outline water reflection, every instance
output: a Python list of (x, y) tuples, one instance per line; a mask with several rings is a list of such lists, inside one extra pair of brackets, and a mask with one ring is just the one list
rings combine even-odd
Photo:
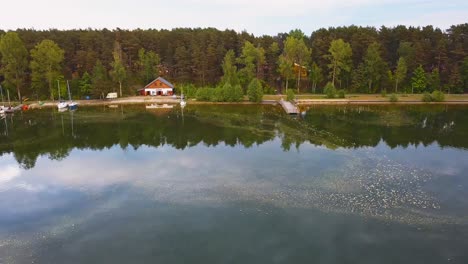
[[(30, 112), (7, 119), (9, 134), (1, 134), (0, 148), (0, 262), (27, 263), (163, 262), (184, 263), (188, 259), (201, 263), (222, 262), (320, 262), (325, 258), (327, 263), (364, 262), (383, 259), (380, 263), (439, 263), (450, 258), (459, 261), (468, 259), (465, 252), (468, 213), (468, 166), (463, 133), (466, 129), (466, 109), (382, 108), (311, 108), (303, 118), (292, 119), (273, 107), (188, 106), (183, 110), (177, 107), (165, 113), (136, 106), (111, 108), (82, 108), (74, 113), (59, 113), (49, 110)], [(421, 254), (411, 254), (415, 244)]]
[(382, 141), (392, 148), (423, 144), (425, 146), (436, 142), (442, 147), (467, 148), (468, 138), (462, 135), (468, 130), (468, 110), (464, 108), (431, 106), (431, 108), (420, 107), (315, 107), (308, 109), (307, 113), (302, 119), (293, 119), (281, 114), (280, 109), (269, 106), (256, 107), (252, 106), (191, 106), (184, 110), (185, 116), (180, 108), (166, 110), (156, 109), (143, 110), (139, 107), (120, 106), (116, 108), (84, 108), (75, 113), (60, 113), (50, 110), (33, 111), (20, 116), (8, 117), (2, 121), (0, 141), (0, 154), (13, 153), (20, 164), (26, 168), (32, 168), (40, 155), (47, 155), (52, 159), (63, 159), (73, 149), (103, 149), (118, 145), (123, 149), (130, 147), (137, 149), (143, 145), (157, 147), (169, 145), (177, 149), (183, 149), (201, 144), (215, 146), (221, 143), (231, 146), (241, 145), (247, 148), (280, 138), (283, 150), (288, 150), (307, 142), (333, 149), (340, 148), (375, 147)]

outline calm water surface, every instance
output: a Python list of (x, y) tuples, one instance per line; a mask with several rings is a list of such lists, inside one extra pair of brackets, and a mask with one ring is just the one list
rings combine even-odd
[(147, 109), (143, 106), (81, 108), (75, 112), (58, 113), (55, 109), (35, 110), (0, 119), (0, 263), (468, 263), (468, 107), (442, 106), (396, 106), (312, 107), (300, 118), (289, 117), (273, 106), (189, 106), (184, 109)]

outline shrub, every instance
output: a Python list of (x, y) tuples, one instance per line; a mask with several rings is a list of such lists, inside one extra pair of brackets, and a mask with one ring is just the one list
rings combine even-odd
[(391, 102), (398, 102), (398, 98), (396, 94), (391, 94), (389, 100)]
[(431, 98), (432, 96), (432, 101), (437, 102), (441, 102), (445, 101), (445, 95), (440, 91), (434, 91), (433, 93), (432, 91)]
[(381, 96), (383, 97), (387, 97), (387, 93), (385, 89), (384, 88), (381, 92)]
[(339, 91), (338, 89), (337, 97), (340, 98), (345, 98), (345, 93), (344, 89), (340, 89)]
[(430, 94), (427, 92), (425, 92), (422, 97), (422, 101), (425, 102), (430, 102), (432, 101), (432, 97), (431, 94)]
[(261, 102), (263, 98), (263, 88), (261, 83), (258, 79), (254, 78), (250, 83), (247, 90), (247, 94), (250, 102)]
[(336, 94), (336, 90), (333, 84), (329, 82), (324, 88), (324, 92), (326, 96), (326, 98), (333, 99), (331, 98), (335, 98)]
[(233, 86), (228, 83), (226, 83), (222, 88), (224, 95), (224, 101), (231, 102), (239, 102), (243, 100), (243, 92), (242, 88), (238, 85)]
[(293, 90), (292, 89), (288, 89), (287, 94), (286, 92), (287, 97), (287, 101), (291, 101), (295, 100), (295, 94)]
[(197, 91), (195, 96), (197, 100), (202, 101), (211, 101), (211, 97), (214, 90), (213, 88), (199, 88)]
[(182, 87), (181, 91), (183, 91), (185, 97), (188, 98), (195, 98), (196, 96), (197, 90), (198, 90), (194, 85), (190, 84)]

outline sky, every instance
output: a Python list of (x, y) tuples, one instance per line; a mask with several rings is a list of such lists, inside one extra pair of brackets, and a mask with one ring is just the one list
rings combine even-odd
[(239, 32), (245, 30), (256, 35), (272, 35), (298, 28), (308, 34), (320, 28), (355, 25), (379, 27), (383, 25), (390, 27), (399, 25), (416, 26), (432, 25), (444, 30), (455, 24), (468, 23), (468, 0), (349, 0), (345, 1), (333, 0), (169, 0), (52, 0), (43, 1), (34, 0), (1, 0), (0, 29), (9, 30), (20, 28), (49, 29), (105, 28), (112, 29), (116, 28), (129, 29), (142, 28), (170, 29), (178, 27), (214, 27), (221, 30), (233, 29)]

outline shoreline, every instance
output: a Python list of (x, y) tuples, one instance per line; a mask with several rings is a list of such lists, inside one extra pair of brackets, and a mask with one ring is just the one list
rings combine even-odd
[[(326, 105), (468, 105), (468, 100), (448, 100), (441, 102), (424, 102), (416, 100), (401, 100), (397, 102), (392, 102), (385, 100), (377, 99), (352, 99), (348, 98), (342, 99), (318, 99), (296, 99), (295, 101), (296, 105), (301, 106)], [(79, 105), (84, 106), (120, 105), (143, 104), (180, 104), (180, 99), (156, 97), (136, 97), (126, 97), (118, 99), (102, 100), (103, 99), (83, 100), (75, 100)], [(186, 100), (188, 104), (207, 105), (250, 105), (261, 104), (274, 105), (278, 104), (278, 101), (285, 96), (277, 96), (278, 99), (274, 99), (264, 100), (260, 103), (256, 103), (247, 101), (237, 102), (219, 102), (197, 101), (194, 99), (188, 99)], [(41, 105), (36, 102), (26, 102), (31, 109), (46, 107), (55, 107), (58, 101), (46, 101)], [(12, 105), (18, 105), (18, 102), (13, 102)]]

